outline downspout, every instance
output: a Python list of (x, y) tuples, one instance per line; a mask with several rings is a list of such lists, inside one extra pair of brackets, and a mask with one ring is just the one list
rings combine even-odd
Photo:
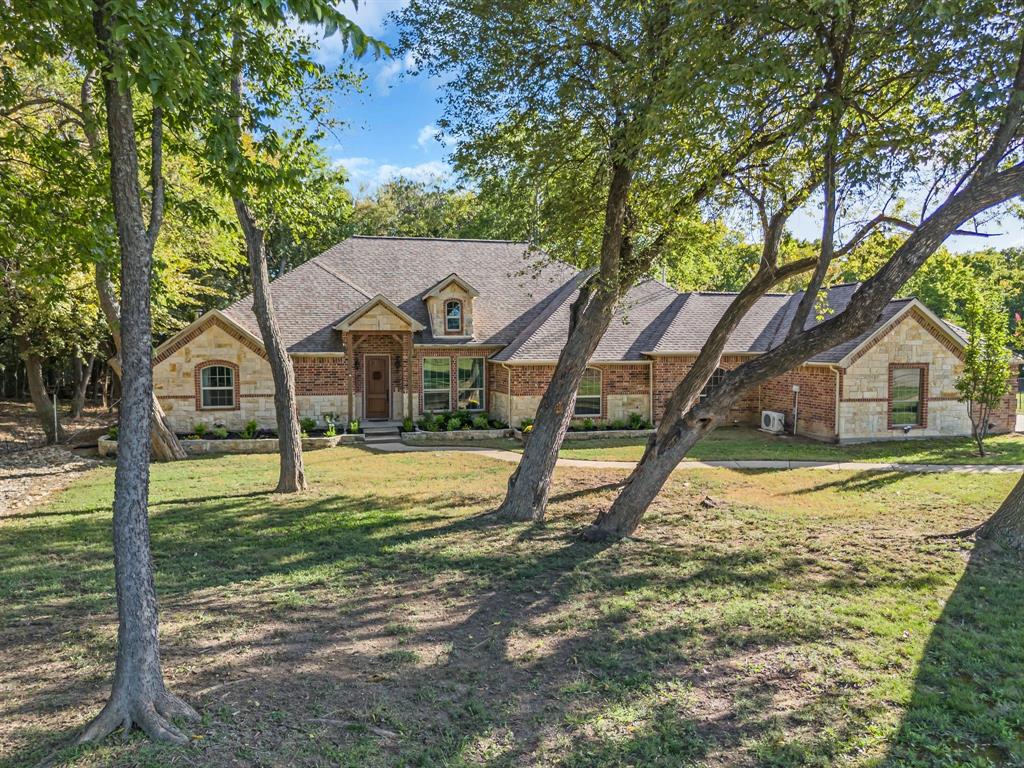
[(798, 432), (798, 415), (799, 391), (799, 384), (792, 385), (793, 397), (793, 428), (792, 432), (793, 436), (797, 436)]
[(655, 413), (654, 410), (654, 361), (652, 358), (649, 363), (649, 420), (653, 427), (654, 424)]
[(841, 387), (841, 369), (837, 366), (832, 366), (836, 376), (836, 382), (834, 390), (834, 407), (835, 411), (834, 424), (834, 430), (837, 444), (839, 441), (842, 433), (840, 425), (841, 411), (840, 395)]

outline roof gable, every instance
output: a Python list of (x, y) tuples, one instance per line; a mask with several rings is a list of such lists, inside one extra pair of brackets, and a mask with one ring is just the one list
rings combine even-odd
[(465, 293), (474, 298), (480, 295), (478, 291), (455, 273), (451, 273), (433, 286), (421, 297), (423, 300), (440, 295), (444, 290), (454, 283)]
[(345, 317), (338, 325), (334, 326), (335, 330), (346, 331), (355, 329), (362, 330), (396, 330), (392, 328), (386, 328), (380, 327), (380, 320), (376, 322), (377, 328), (364, 328), (360, 326), (360, 321), (369, 319), (374, 310), (380, 308), (406, 326), (405, 330), (420, 331), (424, 328), (423, 324), (408, 315), (383, 295), (377, 294), (364, 304)]

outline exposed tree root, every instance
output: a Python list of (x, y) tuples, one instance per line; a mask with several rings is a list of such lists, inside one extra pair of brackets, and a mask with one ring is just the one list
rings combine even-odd
[(970, 538), (977, 534), (984, 524), (981, 524), (950, 533), (932, 534), (924, 536), (928, 540), (945, 540)]
[(76, 744), (94, 743), (102, 740), (119, 728), (126, 737), (134, 724), (154, 740), (184, 745), (191, 739), (172, 722), (173, 717), (188, 721), (199, 720), (199, 714), (189, 705), (177, 696), (164, 691), (151, 698), (142, 696), (132, 697), (116, 692), (97, 716), (78, 737)]

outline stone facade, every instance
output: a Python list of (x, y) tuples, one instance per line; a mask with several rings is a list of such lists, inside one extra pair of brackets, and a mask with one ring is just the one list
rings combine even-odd
[[(914, 367), (922, 370), (922, 382), (926, 396), (922, 398), (920, 423), (911, 427), (909, 434), (914, 437), (960, 436), (972, 434), (967, 405), (958, 401), (955, 383), (962, 370), (962, 358), (958, 347), (923, 314), (915, 309), (907, 313), (858, 352), (840, 377), (839, 441), (857, 441), (904, 437), (904, 428), (891, 423), (891, 379), (893, 367)], [(1016, 397), (1008, 395), (992, 417), (998, 431), (1012, 431), (1015, 425)]]

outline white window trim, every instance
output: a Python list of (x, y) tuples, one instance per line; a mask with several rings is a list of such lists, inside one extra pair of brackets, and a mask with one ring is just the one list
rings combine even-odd
[(456, 358), (456, 405), (458, 405), (459, 394), (463, 389), (458, 382), (459, 364), (461, 360), (481, 360), (481, 386), (478, 388), (467, 388), (466, 391), (479, 389), (481, 394), (480, 407), (476, 409), (465, 409), (470, 412), (482, 412), (486, 411), (486, 402), (487, 364), (486, 357), (482, 356), (461, 356)]
[[(421, 388), (423, 396), (423, 401), (421, 404), (421, 410), (425, 413), (435, 413), (445, 411), (451, 411), (451, 357), (431, 356), (429, 357), (424, 357), (421, 366)], [(449, 383), (447, 389), (443, 390), (439, 388), (429, 389), (426, 386), (426, 377), (427, 369), (426, 362), (429, 360), (442, 360), (447, 362), (448, 368)], [(441, 409), (432, 409), (428, 410), (426, 406), (427, 393), (436, 393), (445, 391), (448, 403), (447, 408)]]
[[(199, 371), (200, 389), (200, 395), (199, 402), (200, 410), (232, 410), (236, 408), (235, 385), (235, 376), (237, 375), (235, 369), (230, 366), (219, 363), (211, 363), (202, 366)], [(231, 375), (231, 384), (227, 386), (204, 386), (204, 373), (214, 368), (223, 368), (229, 371)], [(212, 392), (229, 390), (231, 397), (231, 403), (228, 405), (205, 405), (205, 393), (208, 391)]]
[(574, 407), (573, 418), (603, 418), (603, 370), (593, 367), (587, 367), (584, 372), (584, 376), (589, 371), (597, 372), (599, 379), (599, 385), (598, 394), (585, 396), (585, 399), (592, 399), (596, 397), (598, 401), (598, 409), (597, 413), (589, 413), (581, 414), (577, 412), (580, 397), (577, 388), (577, 396), (574, 403)]

